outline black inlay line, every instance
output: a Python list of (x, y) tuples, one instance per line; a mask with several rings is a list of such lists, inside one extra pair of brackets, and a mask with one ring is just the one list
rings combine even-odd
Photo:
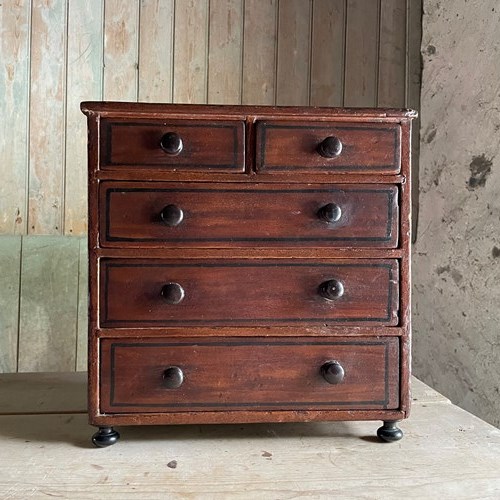
[[(278, 264), (274, 262), (262, 263), (242, 263), (224, 262), (220, 263), (206, 262), (195, 263), (145, 264), (120, 263), (103, 259), (101, 266), (105, 268), (104, 302), (103, 309), (103, 325), (120, 325), (137, 324), (192, 325), (203, 324), (210, 325), (233, 324), (278, 323), (302, 323), (306, 322), (323, 323), (353, 323), (376, 322), (386, 322), (391, 320), (393, 289), (393, 264), (389, 263), (354, 264), (304, 263), (288, 263)], [(230, 318), (209, 320), (205, 319), (126, 319), (108, 319), (109, 285), (109, 268), (179, 268), (181, 267), (194, 268), (201, 268), (232, 267), (236, 268), (247, 267), (271, 267), (275, 268), (284, 267), (321, 267), (339, 268), (343, 267), (360, 268), (384, 268), (388, 270), (389, 285), (388, 289), (387, 316), (381, 318), (366, 317), (348, 318), (342, 317), (330, 318), (326, 317), (304, 318)]]
[[(384, 169), (396, 171), (399, 171), (401, 167), (400, 162), (400, 131), (399, 126), (391, 127), (365, 127), (355, 126), (351, 127), (345, 126), (333, 126), (329, 127), (321, 126), (275, 125), (275, 124), (270, 125), (262, 121), (259, 125), (261, 133), (261, 141), (259, 170), (265, 170), (284, 171), (308, 168), (312, 170), (363, 170), (368, 171)], [(351, 165), (341, 164), (337, 161), (335, 165), (315, 165), (311, 166), (299, 165), (279, 165), (267, 166), (265, 162), (265, 156), (267, 136), (267, 129), (308, 129), (332, 131), (351, 130), (381, 131), (393, 134), (394, 140), (393, 165)]]
[[(173, 188), (163, 189), (139, 188), (106, 188), (106, 195), (105, 218), (106, 222), (105, 235), (106, 240), (112, 242), (246, 242), (278, 242), (327, 241), (366, 242), (390, 242), (392, 238), (394, 190), (390, 189), (294, 189), (276, 190), (268, 189), (264, 190), (218, 189)], [(297, 236), (292, 238), (280, 237), (269, 238), (264, 237), (188, 238), (183, 237), (175, 238), (170, 237), (166, 238), (143, 237), (145, 238), (110, 236), (111, 224), (110, 217), (111, 195), (115, 193), (129, 193), (127, 192), (164, 193), (195, 193), (199, 192), (216, 193), (225, 193), (229, 192), (266, 194), (285, 193), (329, 193), (333, 194), (340, 193), (344, 194), (353, 193), (369, 194), (376, 193), (387, 195), (388, 201), (388, 218), (385, 236), (375, 237), (352, 237), (346, 236), (342, 237), (334, 236), (303, 237)]]
[[(385, 410), (388, 405), (389, 376), (388, 369), (388, 341), (369, 341), (365, 342), (345, 341), (298, 342), (284, 341), (271, 342), (257, 341), (222, 341), (220, 342), (171, 342), (137, 343), (112, 342), (111, 347), (111, 353), (110, 368), (111, 372), (110, 395), (109, 407), (158, 407), (169, 408), (198, 407), (202, 408), (217, 407), (285, 407), (308, 406), (334, 406), (373, 405), (382, 406)], [(265, 346), (269, 347), (278, 346), (302, 346), (305, 345), (334, 346), (384, 346), (385, 364), (385, 400), (355, 401), (321, 401), (299, 402), (252, 402), (230, 403), (208, 403), (204, 402), (190, 403), (121, 403), (115, 402), (116, 348), (142, 348), (146, 347), (153, 348), (169, 347), (210, 346), (224, 347), (241, 346)], [(102, 343), (99, 348), (102, 352)]]
[[(238, 157), (240, 145), (238, 139), (238, 125), (244, 123), (238, 119), (233, 122), (220, 123), (216, 122), (208, 122), (205, 124), (176, 123), (152, 122), (105, 122), (106, 144), (105, 166), (135, 166), (139, 168), (181, 168), (188, 167), (191, 169), (203, 171), (211, 167), (215, 169), (229, 169), (238, 170), (241, 166), (238, 161)], [(175, 128), (223, 128), (233, 130), (233, 164), (212, 163), (186, 162), (179, 162), (167, 163), (157, 162), (153, 163), (143, 162), (120, 162), (116, 163), (111, 160), (112, 156), (112, 145), (111, 132), (113, 127), (149, 127), (166, 128), (170, 127)], [(244, 128), (242, 132), (244, 144)]]

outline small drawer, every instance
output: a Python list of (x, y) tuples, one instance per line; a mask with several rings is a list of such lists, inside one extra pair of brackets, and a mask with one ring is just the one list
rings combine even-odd
[(275, 173), (292, 172), (323, 173), (327, 172), (366, 174), (398, 174), (401, 166), (401, 128), (399, 124), (391, 124), (373, 123), (367, 124), (331, 122), (314, 122), (298, 124), (293, 122), (275, 121), (257, 123), (256, 168), (259, 173)]
[(399, 405), (399, 339), (394, 337), (379, 339), (364, 338), (360, 339), (339, 338), (334, 340), (304, 338), (282, 339), (277, 338), (255, 339), (242, 337), (236, 340), (221, 338), (196, 338), (186, 339), (162, 338), (127, 341), (115, 339), (102, 339), (100, 345), (101, 373), (101, 413), (200, 411), (249, 410), (267, 409), (272, 410), (396, 409)]
[(159, 183), (103, 182), (100, 188), (100, 243), (104, 247), (163, 247), (167, 246), (204, 247), (247, 247), (256, 245), (270, 247), (351, 247), (395, 248), (398, 244), (399, 212), (398, 207), (398, 187), (390, 185), (316, 185), (294, 186), (279, 184), (266, 184)]
[(149, 122), (110, 121), (104, 120), (101, 125), (101, 168), (129, 167), (140, 168), (157, 168), (184, 171), (245, 172), (244, 160), (245, 136), (244, 122), (238, 121), (171, 120), (159, 122)]
[(282, 326), (305, 325), (394, 325), (398, 324), (399, 277), (397, 260), (335, 260), (325, 261), (290, 259), (212, 260), (102, 259), (100, 265), (100, 325), (104, 327), (159, 327), (197, 325), (218, 327), (222, 325), (259, 326), (278, 325)]

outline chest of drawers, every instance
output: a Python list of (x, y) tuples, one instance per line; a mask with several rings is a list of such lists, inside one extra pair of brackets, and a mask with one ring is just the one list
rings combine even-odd
[(415, 113), (409, 110), (212, 106), (85, 102), (81, 106), (89, 121), (89, 423), (100, 428), (92, 440), (98, 447), (113, 444), (119, 437), (114, 425), (275, 422), (335, 420), (383, 420), (378, 436), (387, 442), (402, 438), (396, 422), (408, 416), (410, 363), (410, 128)]

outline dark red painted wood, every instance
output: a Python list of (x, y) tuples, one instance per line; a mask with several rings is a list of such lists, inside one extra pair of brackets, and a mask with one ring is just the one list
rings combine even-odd
[[(398, 407), (398, 359), (399, 343), (397, 338), (373, 339), (357, 339), (337, 338), (333, 340), (304, 338), (283, 339), (227, 338), (180, 339), (164, 338), (133, 340), (106, 339), (101, 342), (102, 370), (105, 375), (101, 382), (101, 411), (112, 413), (175, 411), (190, 409), (196, 411), (239, 409), (250, 410), (286, 410), (292, 408), (302, 408), (310, 410), (353, 409), (394, 409)], [(343, 380), (333, 385), (325, 380), (320, 368), (333, 360), (343, 367), (344, 375)], [(182, 383), (176, 378), (176, 388), (171, 388), (170, 372), (182, 373)]]
[[(239, 184), (229, 183), (145, 183), (103, 182), (100, 191), (100, 238), (103, 247), (158, 247), (171, 246), (196, 247), (315, 247), (338, 248), (369, 247), (396, 248), (398, 241), (398, 188), (390, 185), (271, 185), (252, 183)], [(174, 206), (182, 212), (182, 220), (174, 225), (166, 224), (161, 215), (165, 208)], [(321, 209), (330, 204), (336, 204), (339, 212), (337, 221), (327, 222), (320, 213)]]

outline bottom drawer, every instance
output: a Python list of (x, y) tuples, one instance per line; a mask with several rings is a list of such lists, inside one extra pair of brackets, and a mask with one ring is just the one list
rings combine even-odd
[(126, 341), (119, 339), (102, 339), (100, 346), (100, 413), (117, 413), (234, 410), (295, 410), (370, 409), (395, 409), (399, 407), (399, 338), (385, 338), (336, 338), (332, 340), (304, 338), (235, 338), (145, 339)]

